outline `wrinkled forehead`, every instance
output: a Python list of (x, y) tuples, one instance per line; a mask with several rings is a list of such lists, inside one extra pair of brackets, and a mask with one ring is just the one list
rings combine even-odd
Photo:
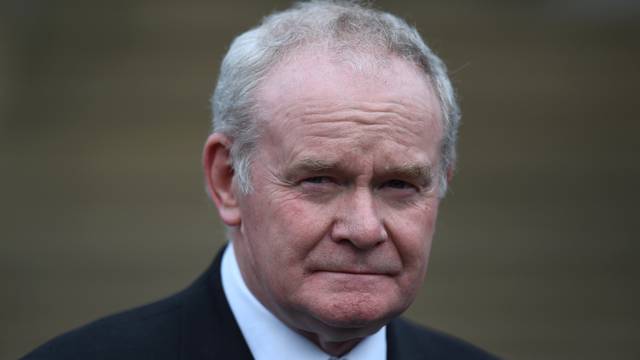
[(297, 159), (321, 154), (324, 160), (338, 161), (348, 159), (353, 164), (376, 157), (377, 163), (398, 162), (400, 157), (422, 164), (437, 164), (442, 133), (440, 106), (429, 82), (425, 79), (418, 68), (401, 59), (391, 57), (382, 62), (371, 58), (370, 68), (358, 68), (321, 53), (312, 52), (299, 54), (277, 68), (266, 78), (258, 92), (261, 122), (259, 146), (279, 163), (285, 164)]
[(350, 103), (362, 103), (396, 105), (414, 113), (414, 117), (432, 122), (434, 126), (442, 128), (442, 112), (430, 78), (420, 67), (397, 56), (380, 50), (362, 51), (362, 49), (337, 51), (331, 47), (336, 45), (315, 45), (293, 51), (272, 68), (261, 82), (256, 92), (256, 101), (258, 108), (258, 122), (269, 122), (286, 116), (287, 110), (306, 104), (334, 106), (342, 104), (348, 107)]

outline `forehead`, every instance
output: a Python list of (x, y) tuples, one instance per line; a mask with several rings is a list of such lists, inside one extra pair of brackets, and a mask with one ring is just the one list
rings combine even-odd
[[(338, 53), (329, 48), (321, 46), (310, 46), (292, 52), (286, 56), (269, 71), (257, 90), (257, 98), (260, 111), (278, 110), (279, 106), (287, 103), (307, 100), (346, 101), (399, 101), (416, 106), (413, 111), (441, 120), (439, 104), (428, 76), (417, 66), (396, 56), (376, 51), (369, 53), (354, 51), (343, 51)], [(262, 120), (272, 120), (262, 115)]]
[(397, 57), (359, 54), (348, 57), (329, 56), (316, 49), (306, 49), (295, 53), (273, 68), (257, 91), (259, 118), (264, 137), (270, 138), (281, 147), (294, 143), (302, 151), (314, 144), (344, 149), (347, 141), (354, 150), (367, 151), (379, 144), (385, 142), (391, 144), (384, 149), (407, 151), (411, 146), (424, 145), (421, 150), (432, 151), (441, 140), (442, 126), (440, 106), (427, 76), (416, 66)]

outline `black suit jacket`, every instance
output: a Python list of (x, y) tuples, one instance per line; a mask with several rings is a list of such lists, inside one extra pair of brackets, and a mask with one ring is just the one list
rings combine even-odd
[[(185, 290), (166, 299), (99, 320), (60, 336), (41, 346), (23, 358), (28, 360), (49, 359), (94, 359), (143, 360), (147, 359), (170, 360), (253, 359), (225, 297), (222, 287), (220, 269), (222, 250), (207, 271)], [(399, 318), (389, 323), (387, 329), (387, 360), (432, 359), (495, 359), (491, 355), (455, 338), (417, 325)]]

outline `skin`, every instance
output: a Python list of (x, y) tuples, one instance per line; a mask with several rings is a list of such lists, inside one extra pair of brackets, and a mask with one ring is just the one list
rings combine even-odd
[(287, 325), (305, 336), (331, 355), (344, 355), (364, 337), (377, 331), (411, 304), (425, 276), (439, 205), (438, 190), (439, 147), (442, 137), (441, 114), (429, 80), (413, 65), (391, 55), (383, 61), (365, 56), (360, 59), (365, 66), (356, 67), (320, 51), (307, 50), (290, 57), (271, 71), (257, 91), (261, 132), (251, 168), (252, 193), (242, 195), (234, 181), (229, 156), (230, 139), (219, 133), (210, 135), (204, 150), (204, 164), (210, 193), (223, 221), (229, 226), (240, 269), (247, 286), (261, 303)]

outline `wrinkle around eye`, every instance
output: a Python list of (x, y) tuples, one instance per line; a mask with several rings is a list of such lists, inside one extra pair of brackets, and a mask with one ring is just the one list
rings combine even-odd
[(308, 177), (301, 180), (300, 183), (319, 184), (331, 184), (335, 183), (335, 180), (330, 177), (326, 176), (310, 176), (312, 177)]
[(420, 189), (416, 186), (404, 180), (393, 179), (385, 182), (379, 187), (383, 188), (387, 188), (400, 190), (411, 189), (418, 190)]
[(305, 198), (314, 202), (325, 202), (337, 196), (341, 191), (340, 183), (334, 178), (327, 176), (310, 176), (312, 177), (307, 177), (297, 182), (296, 187), (298, 193)]
[(382, 198), (386, 199), (397, 205), (417, 205), (423, 202), (433, 196), (433, 189), (432, 185), (424, 186), (409, 181), (397, 179), (393, 179), (384, 182), (377, 186), (377, 190)]

